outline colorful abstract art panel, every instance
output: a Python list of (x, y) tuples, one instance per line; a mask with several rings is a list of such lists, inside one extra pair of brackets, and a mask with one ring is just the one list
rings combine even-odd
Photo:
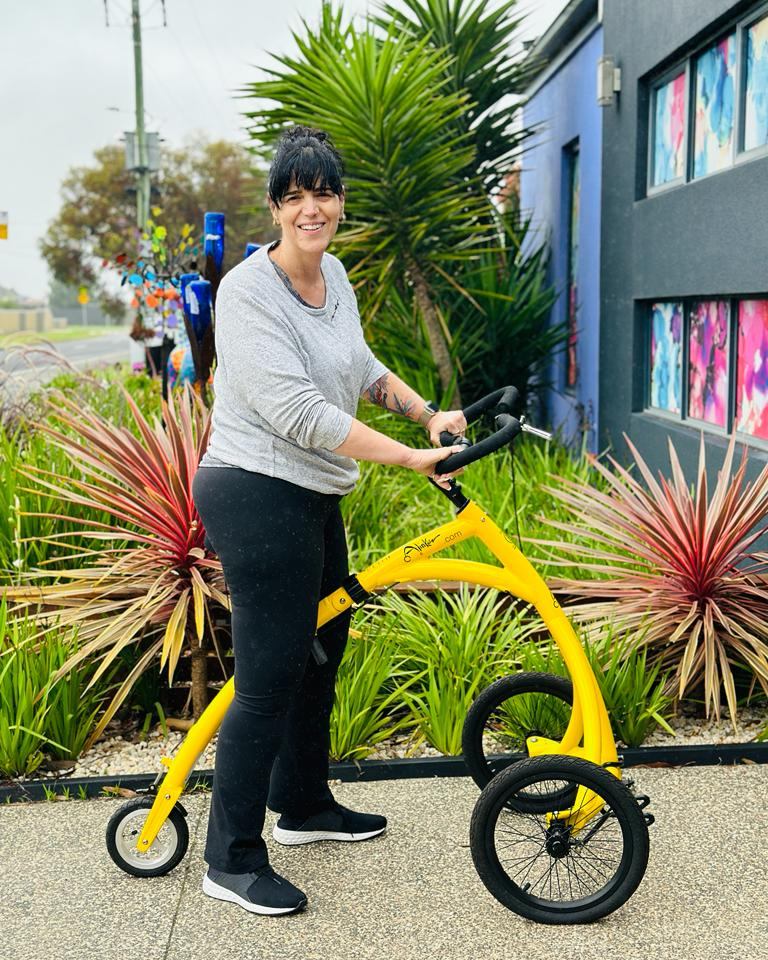
[(683, 177), (685, 172), (685, 153), (684, 149), (686, 82), (685, 71), (655, 90), (653, 164), (652, 186), (657, 186)]
[(580, 169), (578, 148), (573, 148), (569, 156), (570, 178), (569, 187), (570, 191), (568, 248), (568, 334), (566, 372), (566, 387), (570, 390), (575, 389), (578, 378), (578, 361), (577, 352), (578, 330), (578, 290), (579, 256), (580, 198)]
[(736, 51), (736, 39), (734, 33), (704, 52), (696, 61), (696, 81), (694, 139), (694, 176), (699, 177), (721, 169), (731, 163), (734, 125), (734, 86)]
[(688, 403), (688, 416), (719, 426), (726, 426), (728, 392), (729, 306), (727, 301), (706, 301), (693, 304), (690, 315), (690, 325), (688, 371), (689, 396)]
[(742, 301), (739, 305), (737, 363), (736, 429), (762, 439), (768, 439), (768, 300)]
[(651, 407), (677, 414), (681, 413), (681, 384), (683, 311), (681, 303), (656, 303), (652, 305), (651, 346)]
[(744, 110), (744, 150), (749, 150), (768, 144), (768, 15), (750, 27), (746, 33), (746, 66)]

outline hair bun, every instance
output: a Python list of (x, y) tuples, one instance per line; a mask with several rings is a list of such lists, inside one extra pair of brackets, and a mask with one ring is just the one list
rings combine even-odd
[(329, 141), (329, 136), (325, 131), (307, 126), (301, 125), (296, 125), (285, 130), (280, 139), (287, 141), (293, 141), (305, 139), (315, 139), (320, 142), (325, 143)]

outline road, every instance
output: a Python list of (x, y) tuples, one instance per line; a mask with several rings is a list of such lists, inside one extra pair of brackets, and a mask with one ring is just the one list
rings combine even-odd
[(65, 364), (59, 362), (50, 354), (57, 353), (68, 363), (81, 370), (94, 366), (108, 365), (129, 360), (129, 339), (125, 330), (101, 336), (77, 340), (64, 341), (49, 346), (42, 344), (40, 352), (29, 350), (25, 353), (0, 350), (0, 394), (17, 399), (22, 390), (42, 385), (67, 368)]

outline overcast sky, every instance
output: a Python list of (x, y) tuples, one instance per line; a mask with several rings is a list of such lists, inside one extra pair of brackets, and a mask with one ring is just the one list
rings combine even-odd
[[(45, 297), (48, 284), (48, 271), (37, 251), (37, 242), (60, 207), (60, 184), (70, 167), (89, 163), (96, 148), (121, 139), (123, 131), (135, 128), (133, 59), (130, 18), (131, 0), (107, 0), (110, 26), (106, 27), (104, 0), (0, 0), (0, 211), (9, 211), (9, 240), (0, 240), (0, 286), (14, 288), (24, 296)], [(259, 77), (259, 68), (270, 64), (270, 54), (294, 51), (291, 35), (303, 18), (312, 24), (319, 17), (319, 0), (166, 0), (167, 26), (163, 28), (161, 0), (141, 0), (146, 128), (158, 131), (170, 144), (178, 145), (198, 132), (210, 137), (244, 141), (240, 112), (246, 105), (232, 96), (244, 84)], [(566, 4), (566, 0), (521, 0), (521, 9), (529, 12), (521, 39), (539, 36)], [(351, 14), (364, 14), (369, 0), (345, 0), (344, 9)]]

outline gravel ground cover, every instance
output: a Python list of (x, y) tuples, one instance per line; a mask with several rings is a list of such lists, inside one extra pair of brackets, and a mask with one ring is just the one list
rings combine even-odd
[[(173, 755), (183, 741), (185, 732), (170, 730), (166, 737), (158, 726), (141, 740), (136, 733), (118, 734), (99, 741), (71, 767), (41, 772), (42, 777), (60, 776), (81, 777), (155, 773), (161, 769), (160, 757)], [(740, 715), (741, 723), (736, 732), (728, 719), (717, 720), (681, 715), (672, 719), (671, 724), (676, 734), (672, 738), (659, 727), (645, 742), (644, 746), (676, 746), (751, 742), (768, 724), (768, 708), (743, 709)], [(379, 760), (412, 757), (440, 757), (441, 753), (425, 742), (415, 744), (412, 738), (397, 737), (380, 744), (368, 759)], [(198, 759), (196, 769), (213, 769), (215, 761), (216, 736)]]

